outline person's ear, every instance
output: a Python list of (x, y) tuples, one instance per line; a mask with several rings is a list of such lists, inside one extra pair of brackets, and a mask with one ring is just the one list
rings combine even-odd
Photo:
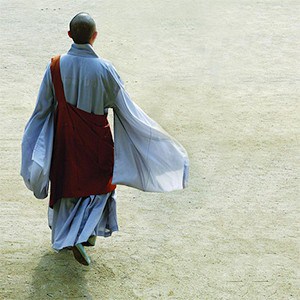
[(71, 33), (72, 32), (68, 31), (68, 36), (72, 39)]
[(89, 41), (90, 44), (93, 45), (97, 36), (97, 35), (98, 34), (96, 30), (92, 35)]
[(97, 37), (98, 33), (99, 32), (95, 31), (92, 36), (92, 37), (94, 41)]

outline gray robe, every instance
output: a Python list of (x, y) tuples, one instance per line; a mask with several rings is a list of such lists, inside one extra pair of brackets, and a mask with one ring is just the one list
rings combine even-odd
[[(113, 173), (113, 183), (125, 185), (149, 192), (162, 192), (185, 188), (188, 180), (189, 161), (186, 151), (175, 139), (170, 136), (154, 121), (143, 112), (129, 97), (119, 76), (111, 63), (99, 57), (94, 51), (90, 44), (80, 45), (74, 43), (67, 54), (62, 55), (60, 65), (65, 95), (68, 102), (83, 110), (97, 114), (102, 115), (111, 107), (114, 113), (114, 144), (115, 148), (114, 155), (115, 161)], [(39, 92), (35, 109), (25, 128), (22, 144), (22, 157), (21, 174), (27, 187), (32, 190), (36, 198), (42, 199), (48, 196), (49, 179), (54, 131), (54, 114), (56, 106), (56, 102), (49, 64), (46, 70)], [(104, 206), (98, 212), (103, 214), (106, 205), (110, 205), (115, 208), (115, 192), (108, 197), (103, 195)], [(50, 213), (50, 221), (52, 227), (59, 225), (52, 220), (56, 220), (60, 210), (54, 208), (54, 216)], [(63, 227), (71, 212), (67, 209), (62, 209), (65, 213), (59, 226)], [(81, 232), (77, 232), (75, 237), (71, 243), (76, 243)], [(69, 245), (61, 243), (55, 249), (60, 249)], [(94, 230), (99, 224), (94, 228), (90, 228), (90, 234), (98, 232)], [(110, 227), (116, 229), (118, 224), (116, 223)], [(75, 229), (68, 228), (64, 234)], [(116, 212), (110, 217), (116, 219)], [(81, 222), (89, 223), (87, 218)], [(99, 232), (105, 232), (102, 227)]]

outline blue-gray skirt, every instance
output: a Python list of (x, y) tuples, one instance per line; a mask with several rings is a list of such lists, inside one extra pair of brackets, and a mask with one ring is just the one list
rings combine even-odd
[(48, 219), (49, 225), (52, 230), (52, 247), (58, 251), (64, 248), (73, 246), (87, 241), (89, 237), (93, 235), (106, 237), (111, 236), (111, 233), (118, 230), (116, 207), (116, 192), (114, 191), (110, 193), (102, 195), (93, 195), (83, 198), (63, 198), (54, 205), (53, 209), (49, 208), (48, 215)]

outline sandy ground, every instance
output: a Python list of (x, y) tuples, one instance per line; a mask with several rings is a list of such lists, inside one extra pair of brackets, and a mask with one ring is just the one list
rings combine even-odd
[[(0, 0), (1, 14), (1, 50), (0, 83), (1, 94), (0, 171), (1, 200), (0, 215), (1, 242), (0, 271), (0, 299), (300, 299), (299, 256), (299, 50), (299, 1), (240, 1), (228, 0), (222, 1), (182, 0), (62, 1), (54, 0), (40, 1)], [(20, 143), (24, 127), (33, 110), (39, 85), (50, 57), (68, 50), (70, 42), (66, 34), (69, 20), (79, 11), (89, 11), (98, 23), (99, 37), (94, 47), (100, 55), (112, 61), (121, 75), (132, 98), (153, 118), (186, 147), (191, 159), (190, 187), (186, 190), (164, 194), (145, 193), (125, 187), (118, 187), (118, 212), (120, 231), (108, 239), (99, 239), (96, 248), (89, 250), (93, 261), (90, 267), (80, 266), (69, 252), (56, 254), (51, 250), (50, 231), (47, 226), (47, 201), (36, 200), (25, 187), (19, 175), (20, 161)]]

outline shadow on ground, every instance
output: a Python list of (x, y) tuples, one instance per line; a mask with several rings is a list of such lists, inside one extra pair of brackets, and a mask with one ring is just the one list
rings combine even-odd
[[(94, 299), (94, 297), (90, 294), (88, 281), (86, 277), (92, 276), (96, 268), (98, 280), (105, 276), (106, 280), (114, 278), (114, 274), (110, 268), (108, 268), (104, 265), (98, 266), (94, 262), (94, 267), (86, 267), (81, 265), (75, 260), (71, 251), (62, 251), (58, 253), (51, 252), (49, 251), (42, 256), (37, 266), (34, 270), (30, 294), (30, 299)], [(101, 295), (96, 295), (99, 296), (101, 299)]]

